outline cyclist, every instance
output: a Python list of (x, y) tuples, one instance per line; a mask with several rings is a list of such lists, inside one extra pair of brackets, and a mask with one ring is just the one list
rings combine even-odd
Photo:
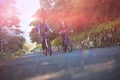
[(48, 24), (46, 24), (44, 19), (42, 18), (39, 19), (39, 24), (37, 25), (38, 33), (40, 36), (41, 41), (42, 45), (42, 53), (45, 54), (46, 52), (45, 40), (45, 36), (46, 34), (45, 33), (49, 31), (52, 33), (53, 33), (52, 29), (50, 28)]
[(64, 21), (62, 21), (64, 20), (60, 21), (60, 27), (59, 34), (61, 35), (62, 41), (62, 47), (64, 50), (64, 44), (65, 36), (69, 37), (68, 36), (68, 32), (73, 32), (73, 30), (68, 29), (68, 28)]

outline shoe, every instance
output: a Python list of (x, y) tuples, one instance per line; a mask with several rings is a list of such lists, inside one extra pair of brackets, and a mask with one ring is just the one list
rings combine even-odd
[(46, 52), (47, 51), (43, 50), (42, 53), (45, 54)]
[(52, 56), (52, 53), (50, 53), (50, 56)]

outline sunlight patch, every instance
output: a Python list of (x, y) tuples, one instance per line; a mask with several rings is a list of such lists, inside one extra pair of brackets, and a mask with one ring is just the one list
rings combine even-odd
[(48, 65), (50, 63), (46, 62), (43, 62), (42, 65)]
[(51, 73), (44, 75), (37, 76), (33, 78), (29, 79), (30, 80), (47, 80), (51, 79), (56, 78), (64, 74), (65, 72), (63, 69), (62, 71)]

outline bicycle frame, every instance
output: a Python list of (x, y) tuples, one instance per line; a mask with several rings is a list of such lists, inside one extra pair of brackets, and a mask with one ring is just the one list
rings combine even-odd
[(48, 33), (46, 31), (45, 36), (45, 42), (46, 52), (45, 56), (46, 55), (49, 53), (49, 55), (52, 55), (52, 51), (50, 42), (48, 37)]
[(70, 51), (68, 52), (72, 52), (72, 44), (67, 34), (65, 34), (64, 39), (64, 44), (63, 42), (64, 46), (63, 44), (64, 52)]

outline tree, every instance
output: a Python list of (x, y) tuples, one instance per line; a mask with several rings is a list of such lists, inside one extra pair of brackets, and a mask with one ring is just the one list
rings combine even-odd
[(120, 9), (119, 3), (120, 5), (120, 1), (118, 0), (114, 1), (116, 0), (104, 0), (106, 1), (102, 0), (40, 0), (41, 8), (42, 10), (44, 10), (39, 13), (36, 14), (39, 14), (44, 11), (45, 14), (46, 12), (45, 16), (47, 16), (47, 18), (48, 22), (55, 23), (57, 20), (56, 19), (64, 18), (68, 24), (72, 24), (70, 25), (76, 27), (80, 30), (80, 29), (84, 29), (85, 28), (83, 28), (79, 26), (84, 26), (86, 27), (85, 29), (87, 29), (87, 27), (88, 25), (93, 24), (97, 24), (105, 22), (110, 20), (114, 20), (119, 17), (120, 17), (120, 11), (119, 7)]
[(107, 22), (116, 20), (116, 19), (120, 18), (120, 8), (119, 3), (120, 5), (120, 0), (40, 0), (40, 4), (41, 6), (39, 10), (35, 13), (33, 17), (38, 17), (36, 18), (44, 17), (49, 25), (53, 27), (54, 31), (56, 31), (57, 32), (59, 28), (59, 23), (60, 19), (64, 19), (67, 25), (75, 30), (75, 33), (78, 34), (82, 32), (90, 30), (92, 27), (93, 29), (95, 25), (99, 25), (103, 23), (107, 23)]
[(9, 37), (9, 39), (5, 42), (8, 42), (4, 44), (4, 52), (7, 53), (11, 54), (16, 52), (17, 51), (18, 51), (23, 48), (23, 44), (25, 44), (22, 42), (26, 42), (25, 41), (24, 37), (20, 36), (12, 36), (14, 37)]
[(15, 0), (0, 0), (0, 53), (1, 51), (7, 53), (9, 52), (12, 53), (16, 51), (17, 51), (22, 48), (22, 46), (25, 41), (24, 37), (22, 35), (23, 32), (18, 28), (20, 27), (19, 24), (20, 21), (18, 17), (17, 18), (18, 12), (17, 10), (14, 6)]
[(33, 43), (34, 42), (40, 43), (40, 38), (38, 34), (37, 28), (35, 26), (30, 33), (30, 37)]
[(18, 17), (17, 16), (18, 13), (17, 10), (13, 5), (15, 2), (15, 0), (1, 0), (0, 3), (0, 13), (1, 11), (0, 16), (0, 27), (6, 27), (4, 26), (12, 27), (13, 25), (16, 26), (20, 23), (18, 22), (20, 22)]

